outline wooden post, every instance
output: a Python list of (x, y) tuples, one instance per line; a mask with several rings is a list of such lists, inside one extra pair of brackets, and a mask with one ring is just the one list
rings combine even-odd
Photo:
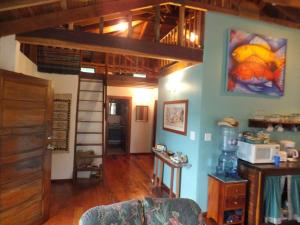
[(181, 177), (181, 168), (177, 168), (176, 179), (176, 198), (179, 198), (180, 196)]
[(162, 185), (163, 178), (164, 164), (163, 160), (160, 160), (160, 166), (159, 170), (160, 168), (159, 177), (159, 182), (158, 186), (161, 187)]
[(202, 13), (201, 11), (197, 11), (196, 16), (197, 14), (196, 27), (196, 33), (198, 36), (196, 43), (197, 47), (203, 44), (202, 42), (201, 44), (201, 36), (203, 35), (202, 32), (201, 28), (203, 24), (202, 23)]
[(99, 34), (103, 34), (104, 30), (104, 18), (102, 17), (100, 17), (99, 26)]
[(173, 191), (174, 177), (174, 169), (175, 168), (171, 167), (171, 172), (170, 185), (169, 198), (173, 198)]
[(183, 5), (181, 5), (179, 10), (179, 14), (178, 31), (178, 43), (180, 46), (184, 46), (184, 32), (185, 26), (184, 28), (185, 20), (185, 6)]
[(127, 18), (128, 22), (128, 37), (131, 38), (132, 36), (133, 31), (132, 22), (132, 15), (130, 12), (128, 15), (128, 20)]
[(160, 5), (156, 5), (155, 8), (155, 19), (154, 28), (155, 38), (155, 42), (159, 42), (160, 40)]
[(74, 23), (73, 22), (68, 24), (68, 29), (70, 30), (74, 30)]

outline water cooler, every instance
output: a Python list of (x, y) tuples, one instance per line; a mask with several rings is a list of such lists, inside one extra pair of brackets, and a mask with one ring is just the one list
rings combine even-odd
[(220, 131), (219, 138), (219, 147), (221, 151), (221, 153), (218, 160), (218, 165), (216, 169), (216, 174), (221, 175), (229, 177), (236, 177), (237, 175), (237, 164), (238, 136), (238, 127), (229, 126), (225, 125), (220, 125), (222, 126), (219, 126)]

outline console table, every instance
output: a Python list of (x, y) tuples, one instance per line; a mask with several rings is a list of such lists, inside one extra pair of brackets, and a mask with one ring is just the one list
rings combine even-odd
[(300, 175), (300, 160), (293, 162), (281, 162), (278, 167), (273, 164), (252, 164), (243, 160), (239, 160), (238, 171), (239, 171), (239, 175), (248, 180), (247, 195), (247, 211), (246, 220), (248, 225), (259, 225), (264, 224), (263, 221), (264, 217), (263, 212), (264, 211), (263, 207), (263, 203), (264, 185), (265, 177), (270, 176), (298, 175)]
[[(190, 164), (184, 163), (176, 163), (171, 160), (169, 155), (167, 153), (158, 151), (154, 148), (152, 150), (154, 153), (155, 158), (154, 177), (154, 186), (158, 187), (162, 187), (163, 177), (164, 165), (167, 164), (171, 169), (170, 187), (169, 196), (171, 198), (173, 198), (174, 170), (176, 170), (176, 188), (175, 197), (178, 198), (180, 197), (181, 177), (181, 171), (182, 167), (188, 166)], [(160, 166), (157, 165), (160, 164)]]

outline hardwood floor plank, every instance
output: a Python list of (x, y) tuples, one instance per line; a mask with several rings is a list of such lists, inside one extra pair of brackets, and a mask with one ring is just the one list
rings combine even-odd
[(162, 196), (167, 197), (167, 193), (163, 193), (162, 191), (153, 189), (151, 181), (153, 170), (153, 157), (150, 153), (149, 155), (129, 155), (108, 156), (105, 158), (104, 171), (104, 178), (102, 182), (93, 183), (86, 180), (79, 180), (75, 186), (72, 182), (61, 182), (52, 184), (50, 219), (43, 225), (71, 225), (69, 224), (77, 225), (80, 217), (85, 211), (92, 207), (99, 205), (105, 205), (132, 199), (142, 199), (147, 196), (158, 197)]

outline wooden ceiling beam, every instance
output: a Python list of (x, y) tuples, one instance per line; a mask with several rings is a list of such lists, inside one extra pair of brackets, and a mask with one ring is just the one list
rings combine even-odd
[(300, 21), (300, 17), (299, 16), (294, 14), (290, 12), (286, 9), (286, 8), (278, 6), (277, 5), (276, 10), (282, 14), (287, 18), (288, 18), (293, 21), (295, 22), (299, 22)]
[[(186, 8), (191, 8), (200, 10), (204, 10), (213, 11), (226, 14), (243, 17), (247, 17), (248, 16), (240, 15), (239, 11), (234, 9), (224, 8), (218, 6), (212, 5), (206, 3), (190, 0), (171, 0), (170, 4), (181, 6), (179, 5), (185, 5)], [(278, 24), (283, 26), (287, 26), (293, 28), (300, 29), (300, 23), (288, 21), (283, 19), (273, 18), (269, 16), (260, 15), (259, 17), (253, 18), (251, 19), (254, 19), (274, 24)], [(273, 0), (264, 0), (265, 2), (268, 1), (273, 2)], [(276, 2), (278, 1), (283, 2), (283, 0), (275, 0)], [(299, 4), (294, 4), (294, 8), (295, 7)], [(297, 1), (299, 0), (294, 0)], [(300, 5), (300, 0), (299, 3)]]
[(1, 1), (0, 4), (0, 12), (11, 10), (14, 10), (29, 7), (41, 5), (54, 3), (59, 2), (61, 2), (61, 0), (8, 0), (4, 1)]
[(130, 87), (134, 86), (139, 87), (145, 87), (154, 88), (158, 86), (158, 79), (150, 78), (136, 78), (127, 76), (117, 75), (111, 75), (107, 76), (107, 85), (110, 86), (126, 86)]
[(26, 18), (22, 18), (17, 20), (1, 22), (0, 25), (0, 36), (15, 34), (46, 28), (53, 27), (84, 19), (105, 16), (116, 13), (132, 11), (153, 7), (153, 5), (167, 3), (169, 0), (143, 0), (145, 1), (137, 0), (127, 0), (125, 5), (123, 0), (117, 0), (115, 1), (108, 1), (100, 2), (96, 4), (88, 6), (78, 8), (68, 9), (30, 17)]
[(200, 49), (194, 49), (157, 43), (119, 37), (104, 34), (103, 35), (85, 32), (79, 32), (67, 30), (46, 29), (29, 33), (18, 35), (16, 39), (22, 43), (37, 45), (57, 47), (74, 49), (117, 54), (131, 55), (143, 57), (176, 61), (184, 61), (196, 63), (202, 62), (203, 56), (203, 51)]
[(266, 3), (273, 4), (273, 5), (275, 4), (276, 5), (288, 7), (300, 8), (300, 1), (298, 0), (262, 0)]

